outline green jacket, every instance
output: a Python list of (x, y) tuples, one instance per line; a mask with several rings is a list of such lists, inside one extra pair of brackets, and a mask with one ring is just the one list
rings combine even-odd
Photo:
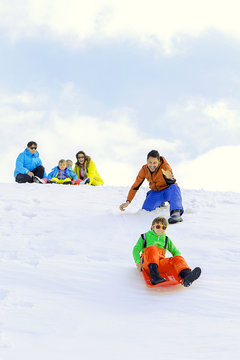
[[(161, 249), (164, 249), (166, 234), (164, 233), (163, 235), (159, 236), (152, 230), (151, 230), (146, 233), (145, 232), (146, 242), (146, 247), (152, 246), (156, 246)], [(140, 263), (140, 259), (141, 253), (143, 253), (145, 249), (144, 246), (144, 240), (141, 236), (137, 242), (133, 249), (133, 257), (136, 264)], [(180, 255), (181, 255), (180, 251), (177, 249), (169, 237), (168, 240), (167, 246), (164, 252), (165, 255), (167, 249), (173, 256)]]

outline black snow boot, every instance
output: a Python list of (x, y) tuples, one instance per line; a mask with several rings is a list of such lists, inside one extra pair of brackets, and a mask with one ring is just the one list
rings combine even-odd
[(80, 182), (80, 185), (85, 185), (90, 183), (90, 178), (86, 178), (86, 179)]
[(169, 220), (168, 218), (168, 223), (171, 224), (177, 223), (178, 222), (182, 222), (183, 220), (180, 214), (181, 214), (181, 211), (179, 210), (173, 210), (171, 213)]
[(192, 283), (192, 282), (196, 280), (200, 277), (201, 273), (201, 268), (199, 267), (197, 267), (192, 270), (192, 271), (189, 269), (183, 269), (179, 274), (183, 279), (183, 286), (185, 287), (189, 287)]
[(159, 274), (158, 269), (158, 265), (155, 263), (150, 263), (149, 266), (151, 281), (152, 284), (155, 285), (159, 283), (165, 282), (166, 280), (166, 279), (161, 277)]

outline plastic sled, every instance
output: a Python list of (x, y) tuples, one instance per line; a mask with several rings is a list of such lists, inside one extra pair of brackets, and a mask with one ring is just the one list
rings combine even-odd
[(173, 274), (161, 273), (160, 272), (160, 276), (166, 279), (166, 281), (155, 285), (152, 284), (150, 278), (148, 274), (143, 270), (142, 273), (144, 279), (146, 283), (147, 287), (152, 288), (163, 286), (175, 285), (182, 284), (180, 279)]

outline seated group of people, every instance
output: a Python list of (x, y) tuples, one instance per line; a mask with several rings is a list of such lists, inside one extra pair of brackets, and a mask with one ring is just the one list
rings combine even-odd
[(35, 141), (31, 141), (27, 144), (27, 148), (17, 157), (16, 166), (14, 173), (15, 181), (19, 183), (31, 183), (33, 182), (40, 183), (72, 184), (77, 185), (81, 184), (98, 185), (103, 185), (103, 180), (97, 171), (96, 166), (90, 156), (86, 155), (84, 151), (79, 151), (76, 155), (76, 161), (74, 169), (72, 169), (73, 163), (71, 160), (67, 160), (61, 159), (48, 175), (47, 175), (37, 150), (37, 144)]

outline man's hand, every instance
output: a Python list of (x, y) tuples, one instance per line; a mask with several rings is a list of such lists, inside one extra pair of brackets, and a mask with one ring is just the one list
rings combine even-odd
[(163, 173), (164, 176), (168, 179), (174, 180), (174, 178), (173, 174), (171, 170), (167, 170), (161, 169)]
[(121, 211), (125, 211), (125, 209), (130, 203), (131, 202), (127, 201), (126, 202), (120, 205), (120, 209)]
[(30, 171), (30, 172), (27, 173), (27, 175), (29, 175), (31, 177), (35, 176), (34, 175), (34, 173)]
[(140, 273), (143, 269), (141, 263), (140, 261), (140, 263), (136, 264), (138, 270)]

